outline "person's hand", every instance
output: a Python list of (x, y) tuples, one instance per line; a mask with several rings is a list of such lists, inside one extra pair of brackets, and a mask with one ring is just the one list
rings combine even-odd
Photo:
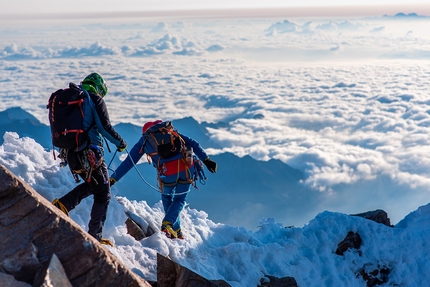
[(216, 173), (217, 169), (217, 165), (216, 162), (213, 161), (209, 158), (208, 158), (203, 161), (203, 162), (206, 166), (208, 170), (212, 173)]
[(111, 177), (109, 180), (109, 185), (112, 186), (116, 183), (116, 180), (115, 179)]
[(122, 141), (121, 141), (120, 145), (117, 149), (118, 152), (122, 152), (126, 149), (127, 145), (127, 144), (124, 140)]

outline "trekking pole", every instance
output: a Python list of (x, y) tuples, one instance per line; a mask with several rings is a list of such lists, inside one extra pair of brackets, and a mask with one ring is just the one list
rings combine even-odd
[(129, 153), (128, 149), (125, 149), (125, 150), (127, 153), (134, 167), (142, 180), (150, 187), (158, 192), (159, 192), (161, 191), (157, 188), (156, 188), (153, 186), (148, 182), (146, 180), (142, 175), (138, 169), (135, 163)]

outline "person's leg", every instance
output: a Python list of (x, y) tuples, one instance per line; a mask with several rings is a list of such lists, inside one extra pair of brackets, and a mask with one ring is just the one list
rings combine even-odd
[[(80, 184), (70, 191), (65, 195), (59, 199), (55, 199), (52, 203), (68, 215), (68, 212), (72, 210), (85, 198), (91, 195), (90, 188), (88, 184), (85, 180), (85, 176), (82, 174), (78, 174), (84, 181), (82, 184)], [(76, 170), (81, 169), (81, 165), (79, 159), (79, 154), (71, 150), (67, 150), (65, 155), (69, 166), (71, 170)]]
[[(163, 179), (163, 183), (165, 184), (163, 188), (162, 200), (165, 213), (162, 224), (162, 231), (166, 232), (167, 237), (172, 238), (178, 238), (178, 230), (180, 230), (180, 212), (182, 211), (185, 204), (186, 197), (189, 191), (191, 184), (186, 180), (192, 177), (190, 169), (186, 169), (182, 171), (176, 171), (179, 173), (168, 176)], [(182, 233), (180, 236), (182, 240), (183, 238)], [(177, 183), (179, 182), (186, 182), (184, 183)]]
[(183, 209), (190, 186), (190, 184), (177, 184), (174, 193), (173, 197), (167, 210), (165, 208), (165, 216), (162, 222), (167, 221), (171, 223), (174, 230), (178, 230), (180, 227), (180, 213)]
[(91, 218), (88, 227), (88, 233), (94, 237), (99, 241), (102, 239), (102, 232), (106, 217), (111, 196), (110, 191), (110, 187), (108, 181), (108, 172), (105, 162), (99, 168), (93, 171), (92, 176), (93, 177), (89, 183), (90, 188), (90, 192), (94, 195), (94, 201), (92, 207), (91, 214)]
[(172, 195), (174, 190), (174, 186), (170, 187), (163, 186), (163, 193), (161, 194), (161, 198), (165, 214), (168, 211), (172, 202), (173, 197)]
[(63, 204), (65, 208), (69, 211), (73, 210), (82, 200), (90, 195), (91, 195), (90, 188), (87, 182), (83, 182), (85, 183), (80, 184), (68, 193), (59, 199), (59, 201)]

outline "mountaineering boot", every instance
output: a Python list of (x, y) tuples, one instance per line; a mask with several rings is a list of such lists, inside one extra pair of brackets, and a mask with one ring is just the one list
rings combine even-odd
[(174, 231), (171, 223), (167, 221), (164, 221), (162, 222), (161, 231), (164, 232), (167, 237), (171, 239), (178, 238), (178, 236), (176, 232)]
[(58, 208), (65, 214), (68, 216), (69, 216), (68, 210), (67, 209), (61, 202), (58, 198), (55, 198), (52, 202), (52, 204), (56, 206)]
[(182, 240), (185, 239), (181, 230), (181, 228), (180, 228), (176, 230), (177, 236), (177, 238)]
[(114, 247), (114, 244), (108, 239), (104, 238), (103, 237), (100, 241), (101, 244), (108, 245), (112, 247)]

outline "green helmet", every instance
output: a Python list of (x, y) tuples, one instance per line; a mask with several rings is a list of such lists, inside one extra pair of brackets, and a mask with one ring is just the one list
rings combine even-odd
[(91, 73), (83, 80), (81, 84), (83, 89), (87, 91), (96, 93), (102, 96), (103, 98), (107, 93), (108, 89), (106, 84), (102, 77), (97, 73)]

